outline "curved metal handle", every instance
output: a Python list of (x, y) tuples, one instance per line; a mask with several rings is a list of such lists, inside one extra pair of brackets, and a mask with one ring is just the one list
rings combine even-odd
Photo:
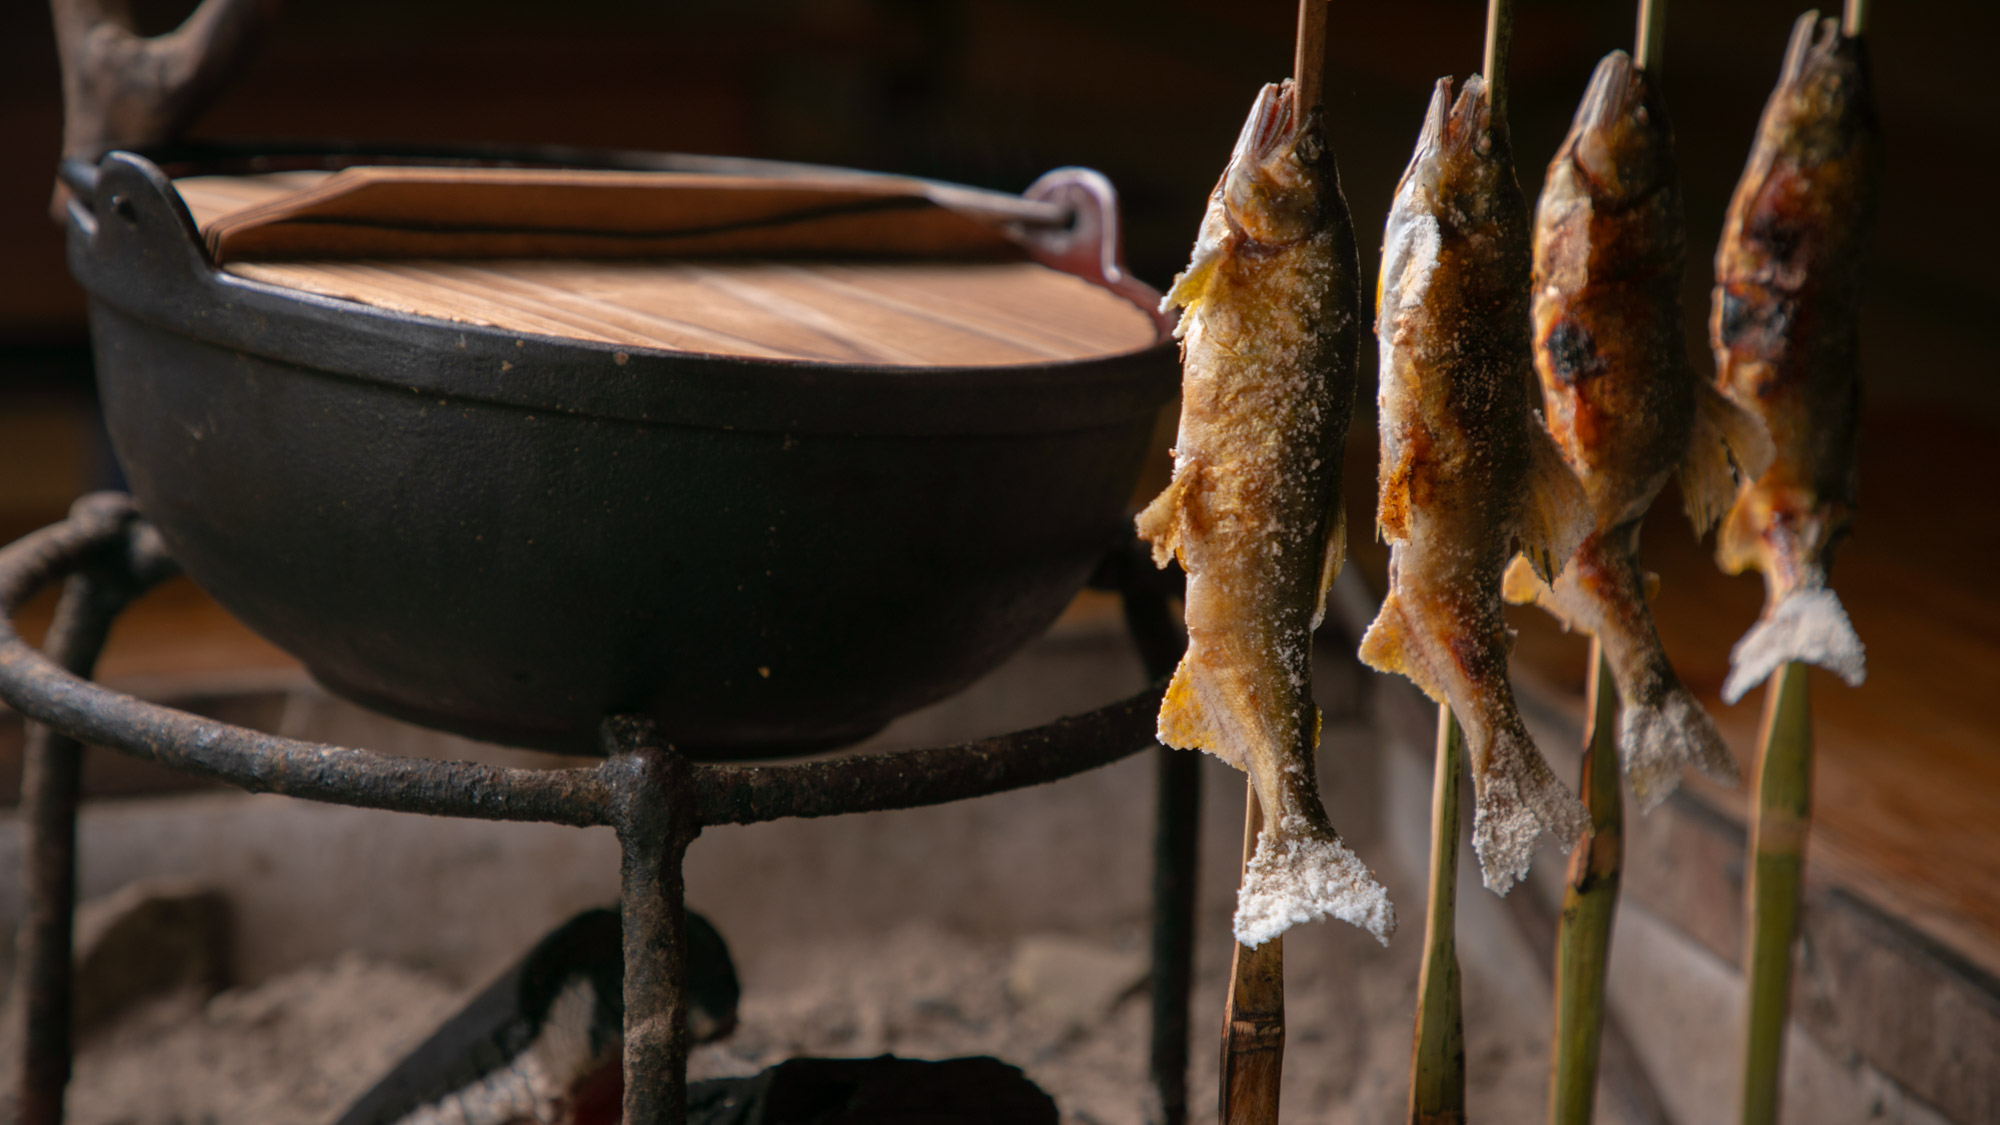
[(1075, 217), (1063, 228), (1017, 228), (1017, 235), (1037, 261), (1102, 284), (1147, 310), (1163, 330), (1172, 330), (1176, 317), (1159, 309), (1160, 294), (1130, 275), (1124, 265), (1120, 214), (1116, 190), (1104, 174), (1084, 167), (1062, 167), (1044, 174), (1023, 192), (1024, 200), (1061, 206)]

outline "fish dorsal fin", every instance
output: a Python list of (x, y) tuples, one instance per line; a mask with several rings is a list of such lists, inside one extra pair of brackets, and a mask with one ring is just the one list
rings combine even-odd
[(1530, 467), (1525, 485), (1520, 525), (1517, 532), (1518, 549), (1544, 583), (1552, 584), (1582, 541), (1595, 529), (1595, 520), (1582, 485), (1536, 411), (1529, 422)]
[(1678, 473), (1686, 513), (1698, 537), (1706, 534), (1729, 505), (1741, 481), (1754, 481), (1763, 475), (1776, 453), (1765, 423), (1705, 382), (1697, 382), (1695, 419), (1689, 447)]
[(1320, 572), (1314, 611), (1311, 621), (1312, 628), (1317, 629), (1324, 619), (1329, 591), (1344, 564), (1346, 547), (1346, 519), (1343, 498), (1336, 492), (1328, 530), (1322, 550)]

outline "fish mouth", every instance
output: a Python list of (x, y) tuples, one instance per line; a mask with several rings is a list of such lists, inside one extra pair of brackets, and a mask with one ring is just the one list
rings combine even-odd
[(1624, 50), (1614, 50), (1603, 58), (1596, 68), (1575, 119), (1575, 128), (1580, 131), (1608, 128), (1632, 115), (1643, 100), (1643, 83), (1638, 80), (1641, 72)]
[(1261, 88), (1236, 143), (1234, 157), (1246, 166), (1264, 164), (1281, 146), (1292, 142), (1296, 130), (1292, 100), (1290, 93), (1291, 84), (1288, 80), (1280, 84), (1267, 84)]
[(1838, 49), (1844, 39), (1839, 18), (1821, 16), (1816, 9), (1801, 14), (1795, 22), (1780, 75), (1780, 85), (1796, 85), (1802, 78), (1810, 63), (1829, 56)]

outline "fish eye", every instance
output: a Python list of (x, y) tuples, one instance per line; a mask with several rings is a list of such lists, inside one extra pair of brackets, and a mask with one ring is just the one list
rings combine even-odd
[(1304, 133), (1297, 142), (1294, 148), (1294, 157), (1302, 164), (1313, 165), (1319, 162), (1323, 154), (1323, 145), (1318, 128), (1313, 128)]

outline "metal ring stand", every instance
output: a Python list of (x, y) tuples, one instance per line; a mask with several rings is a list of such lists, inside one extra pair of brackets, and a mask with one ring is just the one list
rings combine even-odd
[[(694, 764), (660, 740), (648, 719), (615, 715), (602, 724), (606, 761), (591, 768), (537, 770), (406, 759), (262, 734), (144, 702), (88, 681), (113, 620), (134, 598), (178, 570), (161, 540), (123, 494), (97, 494), (78, 501), (69, 518), (0, 550), (0, 698), (32, 721), (24, 759), (21, 816), (27, 832), (17, 985), (26, 1022), (18, 1106), (22, 1125), (58, 1125), (71, 1066), (72, 919), (75, 902), (75, 832), (82, 744), (100, 745), (242, 788), (343, 805), (481, 819), (612, 826), (620, 839), (624, 975), (624, 1121), (629, 1125), (680, 1124), (685, 1118), (687, 1044), (683, 856), (703, 826), (935, 805), (1052, 781), (1119, 760), (1152, 744), (1161, 686), (1089, 713), (1021, 732), (958, 745), (784, 765)], [(1163, 1122), (1185, 1121), (1195, 844), (1200, 762), (1192, 753), (1160, 750), (1154, 885), (1151, 1069)], [(1168, 611), (1165, 587), (1129, 552), (1110, 556), (1098, 579), (1123, 594), (1127, 624), (1155, 681), (1170, 672), (1182, 646)], [(21, 640), (10, 619), (26, 600), (57, 579), (68, 580), (42, 654)]]

